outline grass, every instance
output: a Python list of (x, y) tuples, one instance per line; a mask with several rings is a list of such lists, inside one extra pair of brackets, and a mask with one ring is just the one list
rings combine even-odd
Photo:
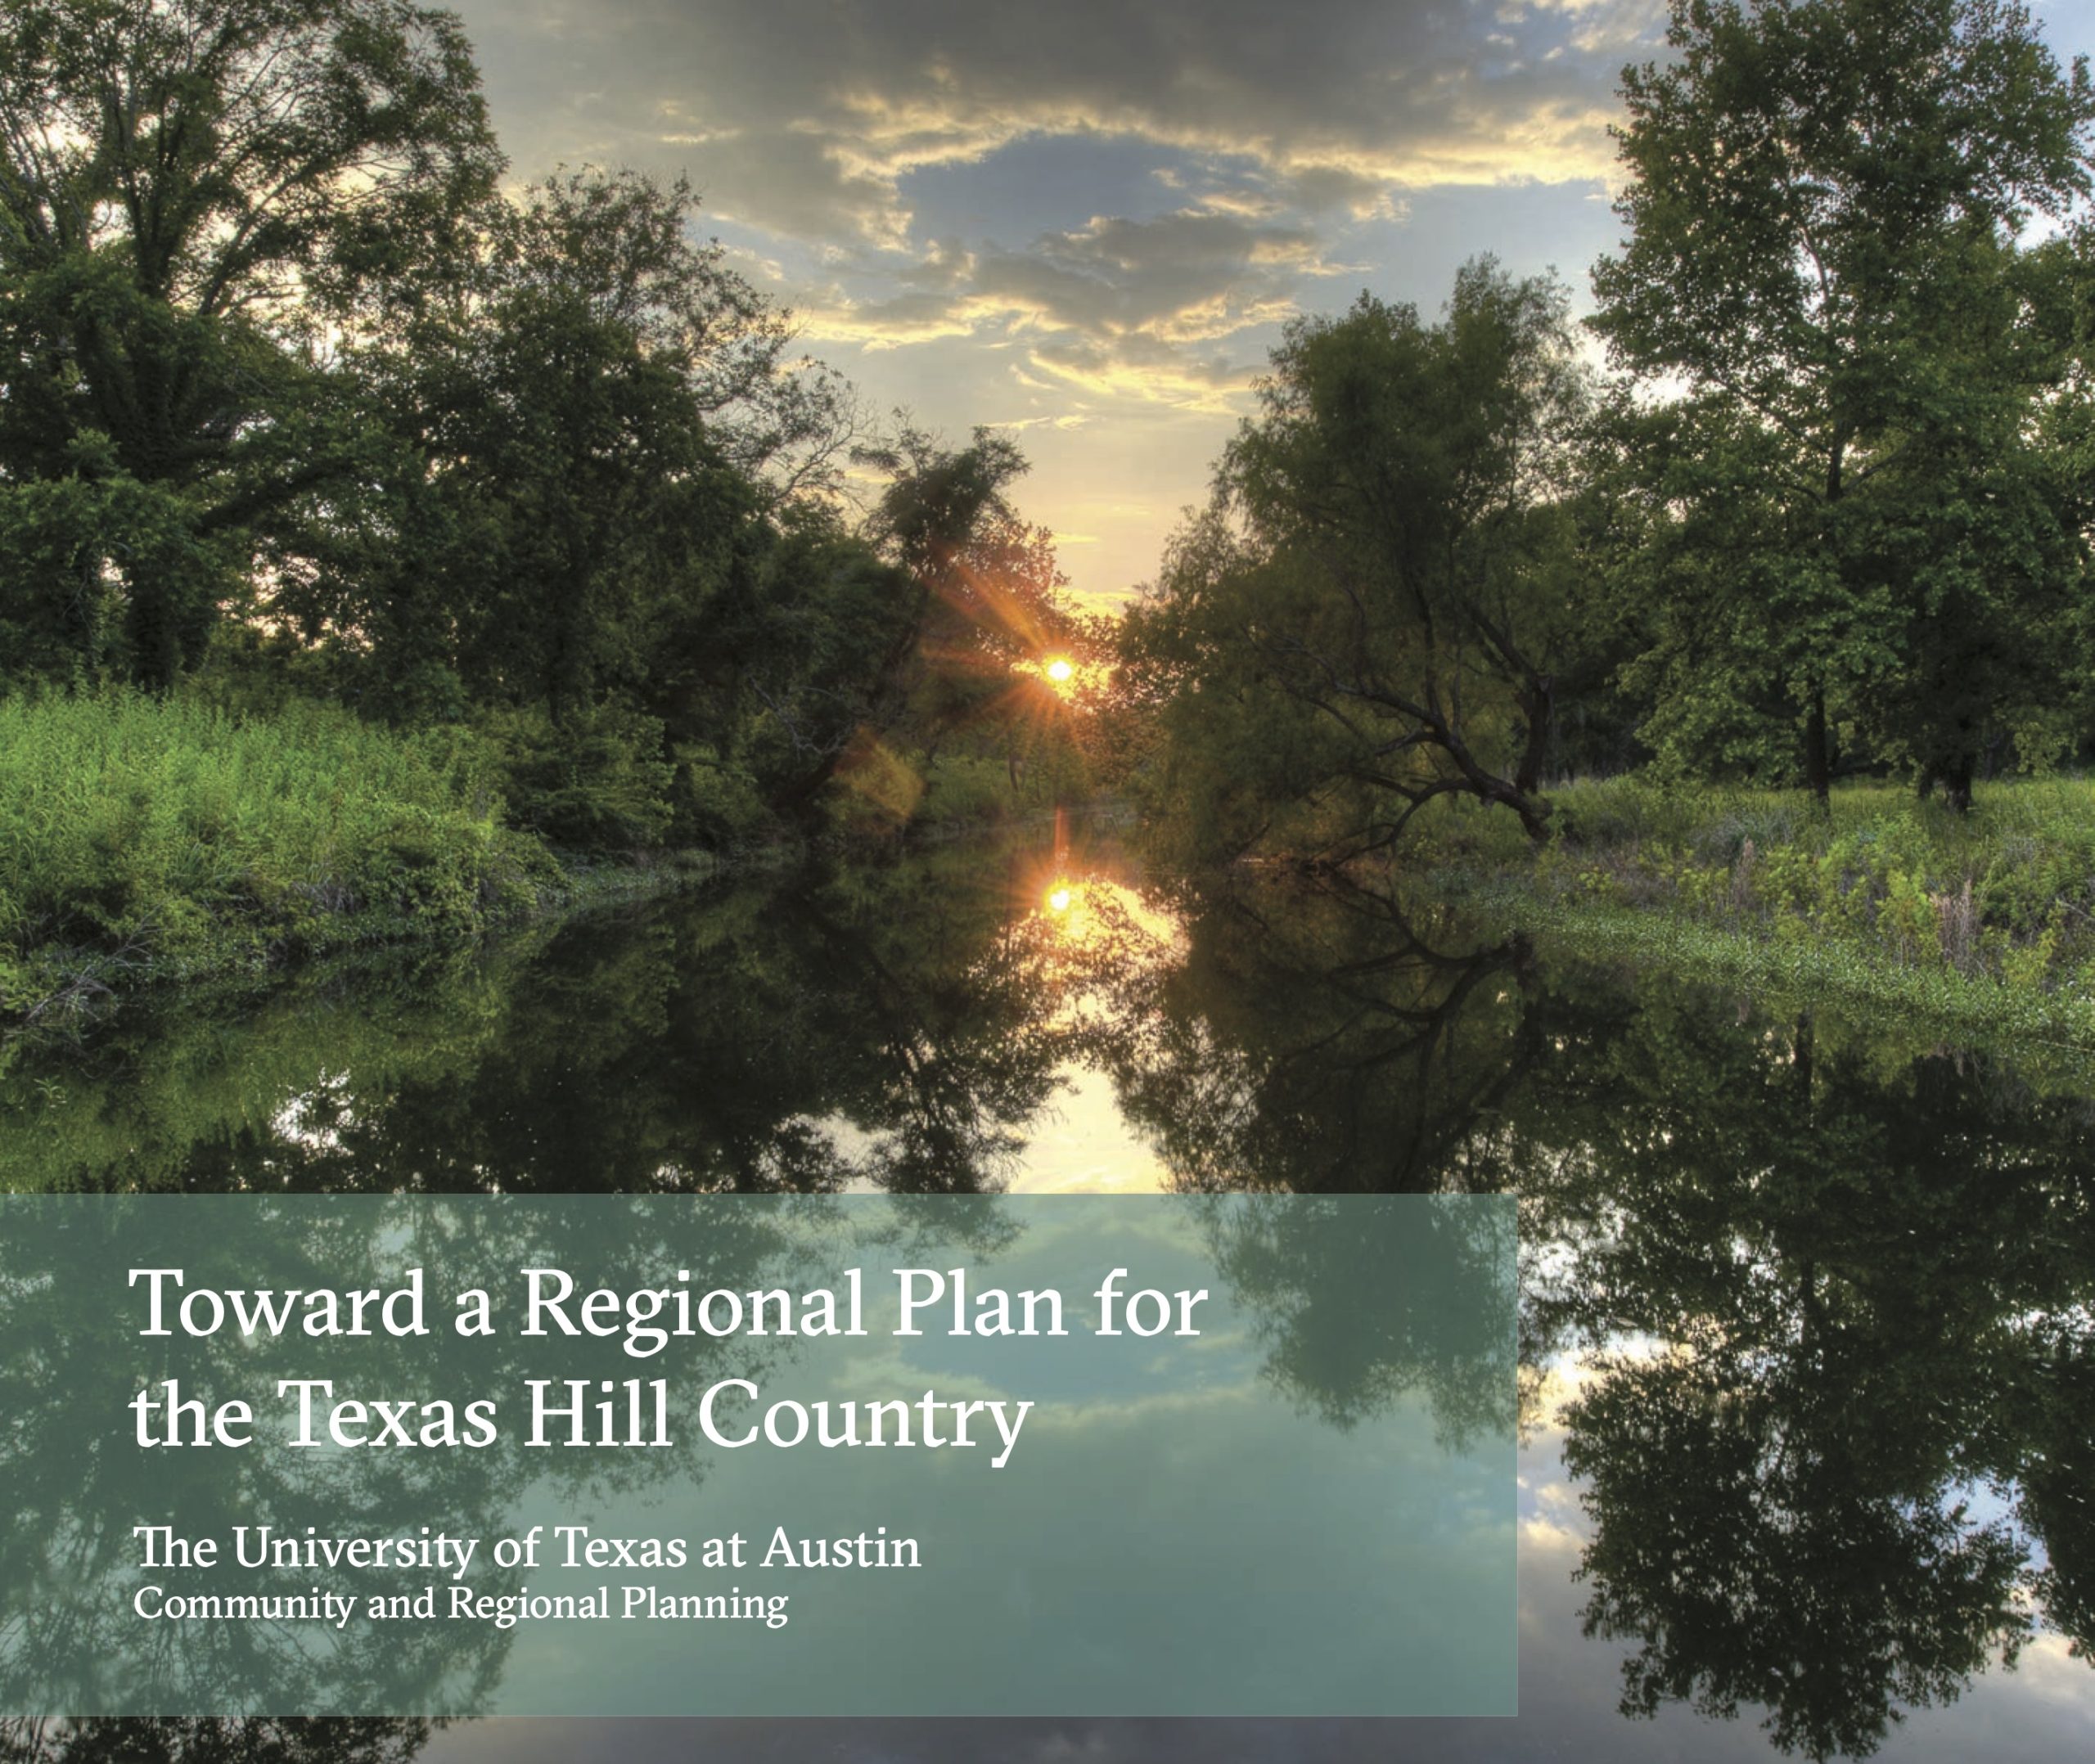
[(472, 931), (495, 916), (537, 903), (561, 874), (540, 843), (504, 827), (484, 756), (464, 738), (444, 731), (403, 737), (318, 706), (245, 722), (191, 701), (119, 694), (0, 700), (0, 1016), (34, 1019), (143, 975), (182, 975), (273, 964), (319, 947), (408, 934)]
[(1436, 831), (1435, 884), (1586, 950), (1703, 974), (1811, 991), (2023, 1039), (2095, 1048), (2095, 782), (2065, 779), (2024, 780), (1992, 785), (1966, 817), (1889, 785), (1860, 782), (1837, 790), (1825, 815), (1800, 794), (1659, 785), (1627, 779), (1575, 784), (1556, 793), (1557, 839), (1533, 854), (1513, 829), (1474, 814), (1449, 817)]

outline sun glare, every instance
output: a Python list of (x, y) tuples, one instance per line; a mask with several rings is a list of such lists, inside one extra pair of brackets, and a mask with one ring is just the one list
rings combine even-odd
[(1057, 685), (1066, 684), (1074, 678), (1075, 670), (1071, 662), (1066, 658), (1057, 657), (1049, 661), (1045, 669), (1046, 678)]

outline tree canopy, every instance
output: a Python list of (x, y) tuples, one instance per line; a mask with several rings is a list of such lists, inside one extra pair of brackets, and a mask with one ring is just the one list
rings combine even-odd
[(391, 0), (30, 0), (0, 22), (0, 552), (18, 583), (5, 618), (15, 651), (45, 669), (113, 670), (160, 687), (200, 661), (212, 626), (264, 556), (296, 550), (328, 487), (355, 478), (369, 434), (330, 367), (336, 340), (429, 296), (462, 263), (469, 215), (488, 198), (501, 164), (464, 38), (450, 15)]
[(1667, 564), (1644, 632), (1654, 745), (1687, 766), (1752, 758), (1768, 771), (1795, 752), (1822, 799), (1839, 732), (1966, 801), (1988, 741), (2016, 736), (2025, 758), (2050, 758), (2042, 713), (2061, 688), (2056, 632), (2082, 566), (2080, 501), (2043, 446), (2040, 421), (2056, 400), (2084, 396), (2075, 337), (2082, 253), (2070, 226), (2088, 193), (2095, 98), (2084, 62), (2061, 70), (2021, 7), (2000, 0), (1678, 0), (1669, 33), (1669, 59), (1624, 70), (1623, 247), (1594, 267), (1595, 326), (1629, 374), (1683, 389), (1636, 457), (1664, 520)]
[(1515, 279), (1485, 259), (1464, 268), (1441, 321), (1366, 295), (1343, 317), (1299, 320), (1274, 354), (1259, 409), (1223, 456), (1212, 505), (1179, 535), (1156, 592), (1129, 618), (1129, 648), (1166, 694), (1175, 790), (1204, 821), (1200, 844), (1237, 851), (1269, 836), (1276, 814), (1332, 853), (1356, 853), (1392, 839), (1418, 808), (1451, 794), (1506, 805), (1539, 837), (1548, 819), (1540, 789), (1554, 715), (1554, 671), (1564, 647), (1561, 499), (1569, 487), (1574, 430), (1587, 401), (1562, 287), (1547, 279)]
[[(511, 818), (582, 847), (731, 843), (817, 808), (843, 763), (907, 721), (935, 749), (970, 676), (1007, 686), (1013, 651), (959, 642), (949, 626), (969, 602), (1050, 610), (1058, 579), (1048, 536), (1020, 522), (1002, 491), (1025, 467), (1011, 442), (985, 430), (956, 450), (912, 432), (867, 453), (849, 386), (798, 351), (795, 322), (702, 236), (692, 190), (628, 170), (566, 169), (509, 188), (458, 20), (405, 0), (29, 0), (0, 21), (0, 690), (132, 684), (163, 693), (194, 678), (238, 707), (318, 695), (394, 724), (469, 723), (502, 755)], [(885, 464), (890, 487), (866, 520), (837, 495), (853, 447)], [(1015, 764), (1000, 729), (962, 736), (972, 757)]]
[(1550, 830), (1549, 786), (1584, 767), (1808, 786), (1823, 804), (1836, 772), (1903, 776), (1965, 810), (1980, 777), (2095, 751), (2088, 475), (2095, 277), (2095, 88), (2083, 60), (2063, 66), (2012, 0), (1674, 0), (1665, 57), (1623, 71), (1620, 248), (1593, 267), (1592, 327), (1612, 371), (1586, 371), (1562, 287), (1472, 262), (1438, 322), (1367, 295), (1345, 316), (1298, 320), (1274, 352), (1256, 412), (1220, 457), (1213, 502), (1177, 536), (1156, 589), (1124, 627), (1128, 695), (1158, 738), (1151, 799), (1194, 851), (1343, 860), (1386, 844), (1429, 802), (1503, 804), (1539, 840)]

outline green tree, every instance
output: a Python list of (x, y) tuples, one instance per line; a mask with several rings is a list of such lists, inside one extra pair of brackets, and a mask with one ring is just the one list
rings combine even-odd
[(797, 775), (748, 753), (766, 687), (782, 703), (842, 654), (858, 669), (884, 646), (834, 642), (863, 571), (831, 569), (809, 496), (849, 418), (832, 382), (789, 361), (790, 324), (696, 236), (692, 191), (631, 172), (556, 174), (477, 215), (473, 263), (445, 301), (430, 303), (359, 352), (354, 366), (391, 439), (386, 469), (360, 500), (340, 499), (318, 567), (277, 574), (270, 609), (325, 658), (329, 683), (367, 713), (404, 720), (475, 715), (493, 726), (511, 756), (511, 808), (565, 843), (624, 846), (661, 838), (677, 806), (672, 772), (727, 780), (680, 831), (687, 838), (728, 838)]
[(10, 566), (3, 623), (45, 672), (114, 668), (158, 687), (198, 663), (211, 628), (258, 560), (299, 555), (301, 529), (325, 520), (327, 494), (365, 470), (374, 439), (336, 370), (340, 340), (421, 296), (455, 254), (465, 216), (489, 194), (500, 165), (466, 42), (452, 16), (399, 0), (21, 0), (0, 20), (0, 556)]
[(1365, 295), (1345, 317), (1298, 321), (1273, 357), (1260, 408), (1224, 454), (1213, 505), (1178, 537), (1157, 592), (1129, 619), (1129, 659), (1163, 702), (1168, 790), (1205, 819), (1195, 844), (1230, 851), (1265, 840), (1349, 853), (1389, 843), (1425, 803), (1453, 794), (1508, 806), (1536, 839), (1545, 837), (1550, 809), (1542, 793), (1555, 708), (1555, 669), (1570, 637), (1563, 567), (1572, 430), (1586, 401), (1561, 287), (1549, 279), (1514, 280), (1487, 259), (1465, 267), (1440, 323)]
[(1689, 765), (1771, 744), (1756, 725), (1771, 718), (1822, 802), (1842, 722), (1964, 804), (1989, 736), (2034, 725), (2052, 682), (2061, 605), (2079, 567), (2071, 498), (2038, 443), (2038, 417), (2070, 377), (2071, 246), (2027, 244), (2034, 223), (2064, 221), (2087, 194), (2095, 97), (2084, 61), (2061, 70), (2020, 5), (1994, 0), (1675, 0), (1667, 61), (1624, 70), (1623, 249), (1596, 265), (1597, 326), (1620, 367), (1686, 394), (1644, 456), (1653, 497), (1675, 516), (1641, 672), (1655, 699), (1651, 740)]
[(875, 573), (860, 561), (847, 574), (876, 596), (851, 596), (854, 646), (848, 668), (834, 670), (820, 690), (771, 694), (768, 702), (776, 721), (791, 731), (794, 746), (804, 763), (786, 800), (796, 811), (805, 812), (839, 774), (879, 771), (886, 763), (885, 744), (937, 670), (935, 632), (980, 596), (971, 582), (971, 548), (980, 538), (1016, 519), (1003, 492), (1028, 466), (1015, 443), (986, 428), (977, 428), (966, 448), (951, 448), (908, 425), (891, 443), (857, 449), (858, 461), (887, 473), (890, 480), (858, 535), (885, 568)]
[(1053, 694), (1039, 673), (1043, 662), (1070, 657), (1077, 636), (1076, 620), (1065, 595), (1068, 580), (1059, 567), (1052, 532), (1001, 509), (984, 512), (938, 578), (939, 593), (929, 608), (920, 647), (922, 679), (909, 709), (908, 719), (924, 745), (927, 767), (947, 739), (971, 735), (999, 749), (1016, 776), (1025, 737)]

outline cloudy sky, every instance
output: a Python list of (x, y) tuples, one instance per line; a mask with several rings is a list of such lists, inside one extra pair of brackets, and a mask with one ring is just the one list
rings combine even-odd
[[(1435, 308), (1466, 257), (1489, 251), (1519, 273), (1554, 267), (1583, 299), (1587, 265), (1617, 236), (1608, 200), (1619, 70), (1656, 52), (1664, 0), (453, 0), (475, 43), (497, 123), (520, 177), (583, 162), (689, 174), (739, 268), (794, 308), (809, 349), (847, 374), (876, 410), (900, 406), (954, 440), (983, 422), (1012, 431), (1034, 466), (1017, 495), (1022, 513), (1057, 533), (1064, 566), (1084, 595), (1111, 602), (1150, 578), (1180, 508), (1204, 497), (1211, 464), (1287, 317), (1344, 308), (1362, 290)], [(2035, 9), (2062, 56), (2095, 47), (2095, 0), (2040, 0)]]

